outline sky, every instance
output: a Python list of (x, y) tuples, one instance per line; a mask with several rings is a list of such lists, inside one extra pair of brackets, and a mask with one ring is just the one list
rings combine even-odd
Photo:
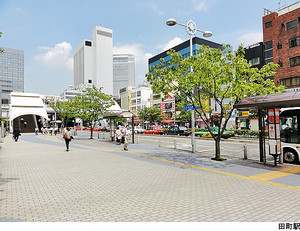
[[(238, 45), (242, 43), (247, 46), (263, 40), (262, 25), (263, 7), (274, 12), (278, 12), (279, 7), (287, 6), (299, 1), (297, 0), (182, 0), (116, 0), (110, 1), (102, 0), (0, 0), (0, 30), (3, 34), (0, 40), (0, 47), (5, 47), (23, 50), (25, 55), (25, 93), (37, 93), (47, 95), (59, 95), (73, 83), (73, 52), (83, 39), (91, 39), (93, 29), (97, 26), (113, 29), (113, 53), (118, 54), (130, 53), (135, 55), (136, 68), (135, 81), (136, 86), (143, 83), (148, 69), (148, 59), (161, 52), (189, 39), (184, 27), (178, 25), (170, 27), (165, 24), (169, 18), (174, 18), (182, 24), (191, 19), (196, 23), (198, 29), (212, 31), (213, 35), (208, 40), (223, 44), (231, 44), (233, 49), (237, 49)], [(197, 33), (197, 37), (202, 37), (201, 33)]]

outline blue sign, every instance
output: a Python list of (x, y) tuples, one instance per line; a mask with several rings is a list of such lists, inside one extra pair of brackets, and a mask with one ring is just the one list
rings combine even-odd
[(191, 111), (195, 110), (194, 106), (192, 105), (185, 105), (183, 109), (185, 110), (183, 111)]

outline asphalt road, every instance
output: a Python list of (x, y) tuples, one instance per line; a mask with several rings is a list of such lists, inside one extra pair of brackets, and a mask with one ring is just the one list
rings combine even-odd
[[(252, 138), (233, 137), (229, 139), (221, 139), (221, 156), (226, 157), (231, 157), (244, 158), (245, 151), (246, 149), (247, 157), (248, 159), (259, 160), (259, 146), (258, 139)], [(141, 144), (164, 147), (174, 149), (172, 148), (183, 150), (192, 151), (191, 137), (178, 136), (168, 135), (155, 135), (135, 134), (135, 144)], [(213, 138), (196, 137), (196, 153), (200, 153), (204, 155), (214, 156), (215, 152), (215, 143)], [(101, 139), (108, 139), (111, 133), (107, 132), (94, 132), (94, 137)], [(268, 155), (267, 140), (266, 143), (266, 149), (267, 157), (266, 155), (268, 161), (273, 161), (273, 157)], [(85, 133), (80, 131), (81, 136)], [(90, 133), (85, 132), (87, 137)]]

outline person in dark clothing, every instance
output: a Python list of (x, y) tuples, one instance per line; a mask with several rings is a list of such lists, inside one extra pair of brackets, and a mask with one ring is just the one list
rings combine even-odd
[(17, 127), (18, 128), (14, 129), (13, 133), (13, 137), (15, 141), (16, 142), (17, 142), (19, 137), (21, 134), (19, 128)]

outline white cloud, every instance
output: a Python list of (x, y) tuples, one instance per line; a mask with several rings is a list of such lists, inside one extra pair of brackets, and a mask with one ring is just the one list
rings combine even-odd
[(215, 0), (192, 0), (192, 3), (195, 10), (200, 12), (203, 11), (208, 11), (208, 10), (215, 2)]
[(243, 43), (246, 46), (254, 44), (258, 42), (264, 41), (263, 40), (263, 34), (260, 30), (259, 32), (257, 31), (252, 31), (254, 32), (249, 32), (238, 37), (238, 41), (239, 43)]
[(180, 38), (176, 37), (175, 38), (169, 41), (168, 43), (162, 44), (156, 47), (162, 52), (174, 47), (175, 46), (180, 44), (185, 41)]
[(165, 13), (165, 12), (161, 10), (159, 6), (157, 6), (157, 4), (153, 2), (150, 3), (150, 9), (151, 7), (153, 11), (159, 15), (164, 15)]
[(20, 8), (15, 8), (15, 11), (21, 14), (25, 15), (26, 14), (24, 10)]
[(46, 52), (42, 54), (35, 56), (35, 59), (41, 61), (46, 65), (52, 68), (65, 68), (69, 70), (73, 70), (73, 58), (71, 52), (72, 48), (70, 43), (64, 42), (57, 44), (53, 47), (39, 47), (40, 50), (45, 50)]

